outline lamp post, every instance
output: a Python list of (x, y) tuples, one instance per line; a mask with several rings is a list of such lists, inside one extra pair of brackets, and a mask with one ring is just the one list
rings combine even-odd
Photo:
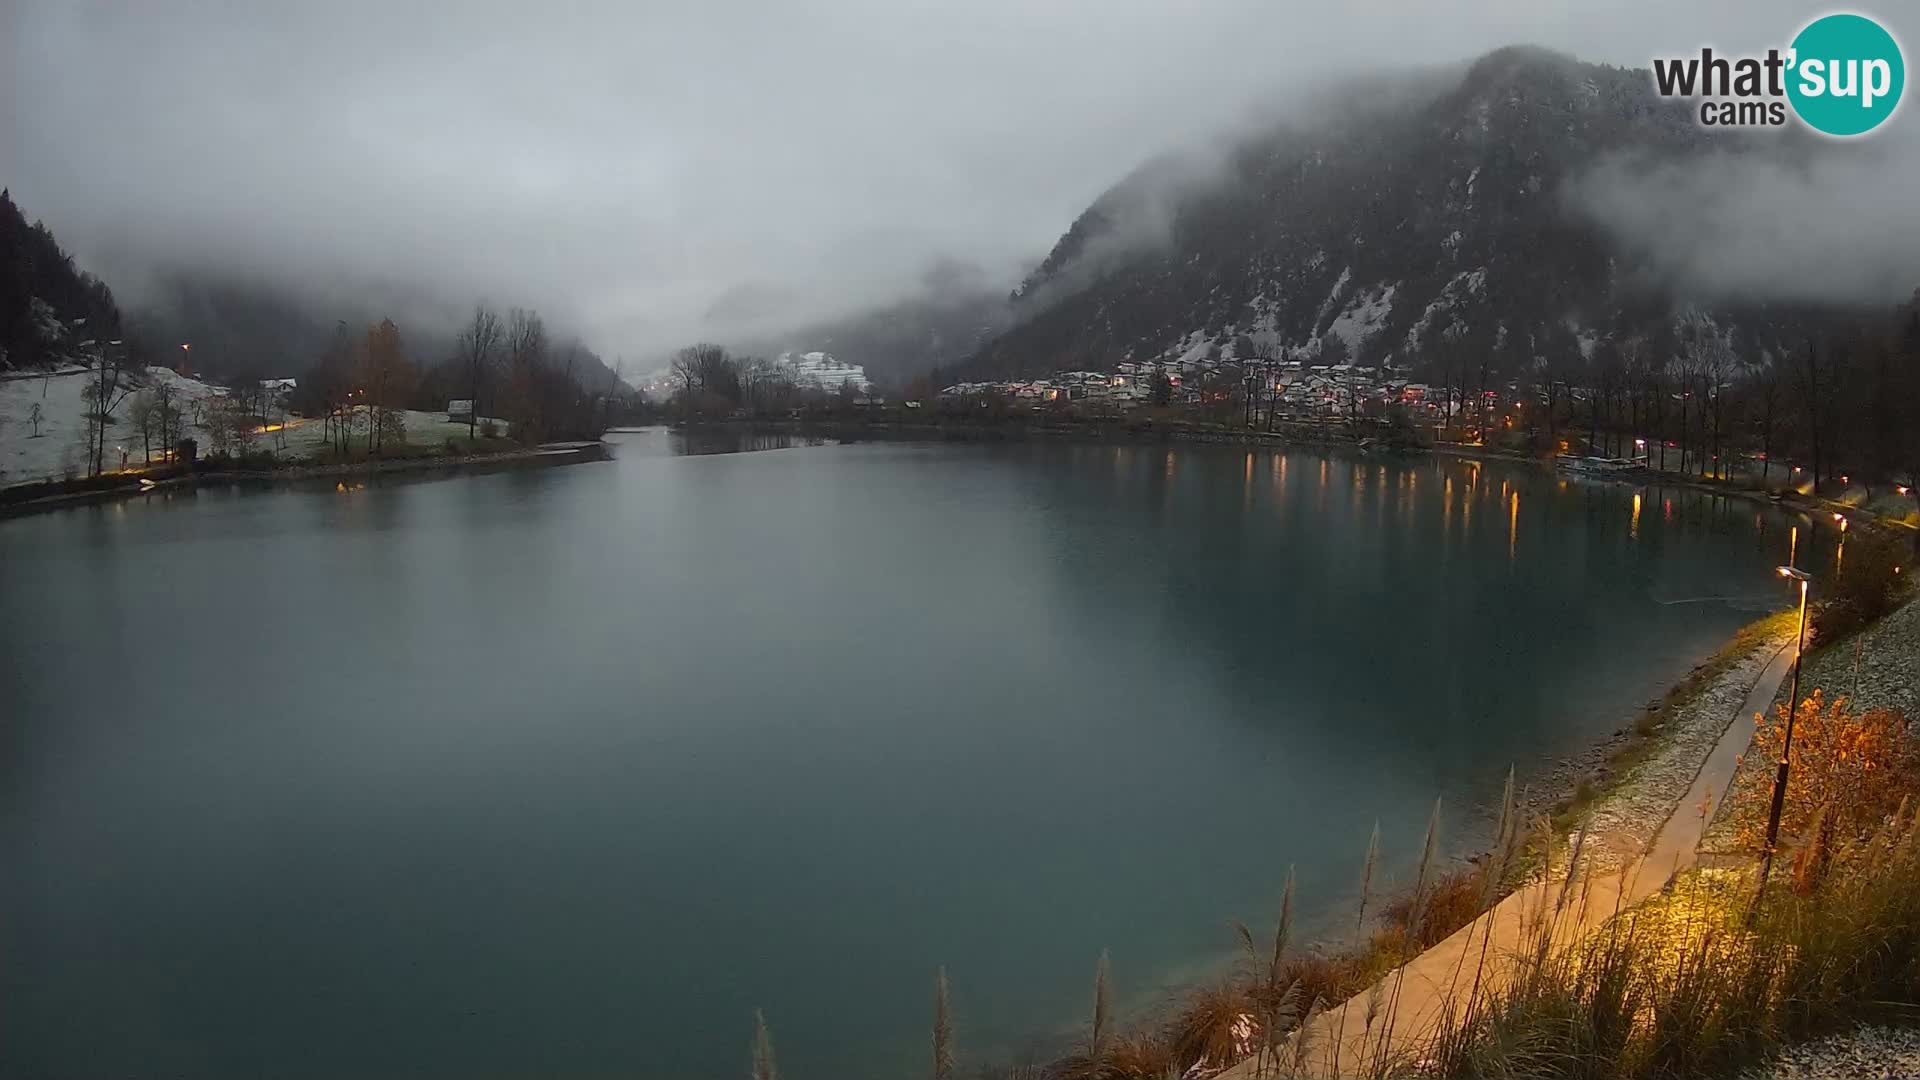
[(1789, 709), (1782, 749), (1772, 794), (1760, 876), (1760, 889), (1765, 890), (1777, 844), (1777, 839), (1789, 774), (1791, 746), (1800, 693), (1800, 679), (1806, 626), (1808, 593), (1811, 575), (1792, 566), (1777, 567), (1779, 575), (1798, 582), (1800, 587), (1799, 624), (1789, 700)]

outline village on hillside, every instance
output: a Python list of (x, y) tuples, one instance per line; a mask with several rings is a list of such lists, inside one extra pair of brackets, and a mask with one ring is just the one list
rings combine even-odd
[(1389, 365), (1313, 364), (1300, 360), (1227, 361), (1204, 359), (1116, 363), (1110, 371), (1065, 371), (1043, 379), (956, 383), (941, 389), (938, 396), (947, 400), (1000, 398), (1035, 404), (1054, 402), (1109, 406), (1123, 410), (1149, 405), (1204, 405), (1251, 400), (1259, 409), (1277, 408), (1282, 414), (1298, 416), (1376, 412), (1387, 405), (1402, 405), (1436, 413), (1442, 410), (1428, 384), (1412, 381), (1410, 368)]

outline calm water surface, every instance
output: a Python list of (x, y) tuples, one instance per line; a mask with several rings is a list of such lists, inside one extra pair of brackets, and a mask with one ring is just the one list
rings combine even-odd
[(0, 798), (0, 1074), (8, 1077), (743, 1076), (754, 1007), (766, 1009), (785, 1070), (796, 1078), (902, 1076), (919, 1070), (935, 965), (948, 965), (966, 1055), (1010, 1054), (1076, 1024), (1099, 950), (1111, 947), (1119, 993), (1136, 1006), (1228, 957), (1227, 918), (1268, 927), (1289, 863), (1313, 927), (1332, 933), (1376, 817), (1394, 873), (1408, 875), (1429, 803), (1443, 795), (1451, 849), (1480, 842), (1505, 767), (1539, 768), (1607, 731), (1745, 620), (1788, 599), (1767, 573), (1785, 555), (1785, 518), (1687, 492), (1565, 483), (1544, 474), (1446, 459), (1394, 462), (1210, 448), (826, 446), (688, 457), (660, 430), (629, 435), (616, 462), (349, 490), (212, 491), (0, 522), (0, 665), (6, 705)]

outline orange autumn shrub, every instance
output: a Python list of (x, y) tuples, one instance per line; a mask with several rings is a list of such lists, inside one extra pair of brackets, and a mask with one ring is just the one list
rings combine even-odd
[[(1907, 795), (1920, 793), (1920, 748), (1902, 713), (1882, 708), (1855, 714), (1846, 695), (1827, 701), (1817, 689), (1803, 699), (1794, 727), (1789, 779), (1780, 825), (1783, 842), (1797, 842), (1818, 819), (1822, 829), (1837, 837), (1860, 837), (1880, 826)], [(1760, 723), (1748, 755), (1760, 757), (1759, 767), (1742, 769), (1736, 786), (1728, 799), (1741, 844), (1756, 850), (1763, 845), (1778, 760), (1785, 739), (1787, 707), (1782, 703), (1771, 718)]]

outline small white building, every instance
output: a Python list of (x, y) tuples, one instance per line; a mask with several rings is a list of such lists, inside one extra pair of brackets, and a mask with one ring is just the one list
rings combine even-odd
[(293, 378), (260, 379), (259, 384), (263, 397), (269, 401), (274, 409), (284, 409), (289, 399), (297, 388), (297, 380)]

